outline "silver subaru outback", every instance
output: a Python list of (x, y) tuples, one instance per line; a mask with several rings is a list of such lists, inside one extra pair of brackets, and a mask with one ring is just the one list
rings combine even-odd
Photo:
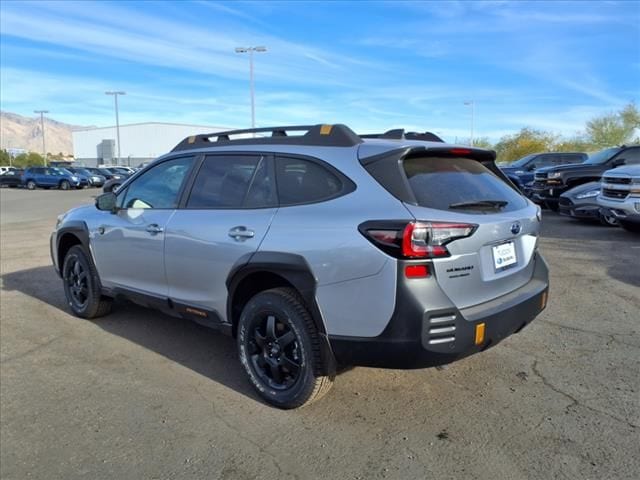
[(436, 135), (395, 130), (375, 135), (358, 135), (344, 125), (318, 125), (230, 131), (188, 137), (168, 153), (128, 179), (117, 192), (99, 195), (94, 206), (78, 207), (60, 216), (51, 240), (51, 258), (61, 278), (69, 308), (79, 317), (92, 318), (107, 314), (118, 297), (207, 325), (236, 338), (240, 359), (252, 384), (265, 400), (280, 408), (298, 408), (320, 398), (331, 386), (337, 369), (344, 365), (408, 369), (443, 365), (490, 347), (529, 324), (547, 305), (548, 270), (536, 247), (541, 218), (539, 208), (522, 196), (494, 164), (495, 152), (445, 144)]

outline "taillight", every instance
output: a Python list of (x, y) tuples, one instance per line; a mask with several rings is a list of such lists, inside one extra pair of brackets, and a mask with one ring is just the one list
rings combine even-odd
[(436, 222), (409, 222), (387, 221), (367, 221), (358, 227), (362, 234), (378, 247), (387, 253), (397, 258), (442, 258), (451, 255), (445, 245), (455, 240), (471, 236), (477, 227), (477, 225), (462, 223)]

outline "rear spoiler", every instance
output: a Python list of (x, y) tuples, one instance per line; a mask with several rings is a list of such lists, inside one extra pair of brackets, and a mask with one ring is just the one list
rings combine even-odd
[(393, 195), (403, 202), (416, 205), (416, 200), (410, 187), (402, 166), (402, 159), (426, 156), (433, 156), (455, 158), (463, 157), (478, 161), (495, 175), (520, 193), (519, 189), (513, 184), (495, 164), (496, 152), (492, 150), (466, 147), (451, 146), (433, 147), (418, 145), (393, 150), (360, 159), (361, 165)]

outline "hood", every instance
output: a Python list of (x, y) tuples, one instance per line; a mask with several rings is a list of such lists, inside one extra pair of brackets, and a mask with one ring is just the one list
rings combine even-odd
[(536, 172), (545, 173), (553, 171), (578, 171), (586, 169), (595, 167), (596, 169), (600, 166), (597, 165), (573, 164), (566, 164), (564, 165), (552, 166), (540, 168), (536, 170)]
[(636, 165), (621, 166), (614, 169), (608, 170), (602, 175), (611, 176), (619, 176), (640, 177), (640, 164)]
[(583, 184), (577, 186), (563, 193), (560, 197), (574, 198), (578, 195), (586, 192), (591, 190), (600, 189), (600, 182), (596, 181), (594, 182), (590, 182)]

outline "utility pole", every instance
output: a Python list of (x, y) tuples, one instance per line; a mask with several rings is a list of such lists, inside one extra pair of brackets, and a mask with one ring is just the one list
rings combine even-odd
[(118, 95), (126, 95), (126, 92), (122, 91), (108, 91), (104, 94), (114, 96), (115, 104), (116, 125), (117, 143), (117, 164), (119, 164), (121, 156), (120, 139), (119, 122), (118, 99)]
[(262, 53), (267, 51), (266, 47), (262, 46), (258, 46), (254, 47), (239, 47), (235, 48), (235, 53), (249, 53), (249, 63), (250, 85), (251, 114), (251, 128), (255, 128), (255, 103), (253, 61), (253, 53), (256, 52)]
[(474, 126), (475, 106), (475, 102), (474, 100), (464, 101), (464, 105), (470, 106), (471, 108), (471, 120), (470, 141), (470, 145), (473, 146), (474, 144)]
[(37, 110), (33, 112), (39, 114), (40, 114), (40, 118), (42, 137), (42, 143), (43, 159), (44, 165), (46, 168), (47, 162), (46, 157), (47, 159), (45, 141), (44, 119), (44, 114), (50, 112), (46, 110)]

